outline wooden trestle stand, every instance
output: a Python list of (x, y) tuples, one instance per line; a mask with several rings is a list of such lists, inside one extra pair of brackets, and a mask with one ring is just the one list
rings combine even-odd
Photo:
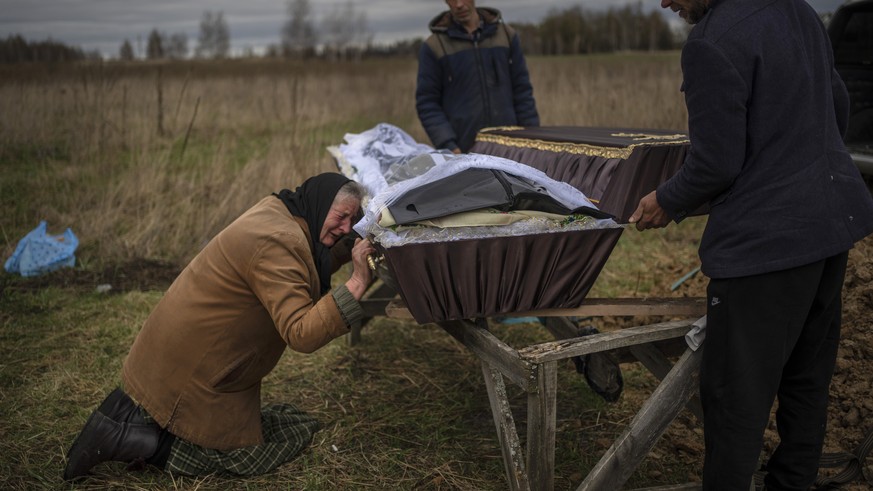
[[(620, 490), (680, 411), (687, 406), (702, 421), (697, 395), (698, 372), (702, 350), (693, 351), (686, 347), (684, 337), (694, 321), (705, 313), (704, 298), (630, 299), (591, 299), (578, 308), (517, 313), (512, 315), (547, 317), (546, 327), (558, 340), (514, 349), (488, 331), (486, 319), (440, 321), (436, 323), (480, 359), (493, 417), (502, 452), (509, 490), (551, 490), (554, 486), (556, 423), (557, 367), (559, 361), (577, 356), (610, 351), (622, 362), (639, 361), (661, 381), (657, 388), (639, 410), (627, 429), (618, 437), (579, 486), (577, 490), (607, 491)], [(578, 337), (569, 316), (666, 316), (683, 319)], [(392, 291), (377, 284), (362, 302), (368, 315), (414, 320), (399, 298), (388, 297)], [(524, 390), (528, 396), (526, 448), (522, 448), (504, 384), (507, 379)], [(699, 484), (692, 483), (651, 489), (670, 490), (699, 489)], [(354, 345), (360, 338), (360, 330), (349, 335), (349, 342)], [(670, 361), (671, 356), (679, 356), (675, 364)]]
[[(579, 486), (580, 490), (619, 491), (666, 429), (686, 404), (702, 421), (702, 412), (695, 398), (702, 348), (692, 352), (683, 341), (693, 322), (705, 313), (704, 299), (583, 299), (580, 308), (511, 313), (515, 316), (547, 317), (546, 328), (559, 340), (513, 349), (488, 331), (486, 319), (440, 321), (436, 323), (480, 358), (510, 490), (551, 490), (554, 486), (557, 377), (557, 362), (571, 357), (609, 351), (621, 361), (639, 361), (662, 381), (628, 426)], [(482, 129), (472, 152), (511, 159), (541, 170), (551, 178), (568, 183), (596, 202), (599, 209), (615, 215), (619, 223), (626, 223), (641, 198), (678, 170), (691, 146), (686, 135), (675, 132), (627, 128), (519, 127)], [(662, 316), (678, 320), (580, 337), (569, 316)], [(407, 308), (380, 281), (362, 299), (366, 315), (414, 319)], [(506, 393), (505, 379), (521, 387), (528, 395), (526, 449), (522, 449)], [(456, 243), (429, 254), (419, 254), (418, 259), (453, 254), (460, 258), (467, 252)], [(614, 242), (604, 251), (589, 251), (591, 256), (604, 262)], [(453, 319), (464, 315), (436, 315), (426, 312), (418, 318)], [(699, 483), (659, 488), (675, 490), (699, 488)], [(468, 284), (473, 286), (480, 278), (466, 270)], [(360, 339), (360, 329), (348, 336), (352, 345)], [(494, 243), (473, 252), (480, 254), (497, 248)], [(419, 278), (409, 278), (408, 286), (414, 290)], [(571, 244), (578, 262), (578, 242)], [(431, 271), (445, 271), (443, 266), (434, 266)], [(497, 244), (503, 247), (508, 239), (502, 238)], [(514, 263), (516, 277), (521, 266)], [(449, 278), (454, 285), (459, 278)]]

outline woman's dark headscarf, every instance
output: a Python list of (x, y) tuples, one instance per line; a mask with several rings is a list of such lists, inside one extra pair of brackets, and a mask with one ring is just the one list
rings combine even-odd
[(287, 189), (282, 190), (274, 195), (281, 199), (291, 214), (303, 218), (308, 225), (313, 245), (313, 255), (321, 286), (322, 295), (330, 289), (331, 283), (332, 260), (329, 248), (323, 245), (319, 240), (321, 231), (329, 211), (338, 192), (350, 179), (338, 173), (324, 173), (308, 179), (293, 192)]

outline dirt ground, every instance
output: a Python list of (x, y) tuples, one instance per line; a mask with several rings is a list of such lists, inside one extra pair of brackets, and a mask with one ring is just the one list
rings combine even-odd
[[(835, 373), (831, 385), (827, 433), (824, 452), (833, 454), (845, 452), (856, 453), (863, 440), (873, 429), (873, 333), (873, 235), (860, 242), (850, 252), (843, 293), (843, 321), (841, 339)], [(688, 425), (672, 425), (666, 434), (677, 450), (697, 459), (703, 452), (702, 434), (699, 429), (695, 430), (690, 416), (684, 415), (679, 418), (689, 418)], [(852, 491), (873, 491), (873, 457), (868, 456), (863, 463), (863, 476), (840, 488)], [(687, 294), (691, 296), (705, 296), (706, 278), (699, 275), (690, 282)], [(771, 425), (765, 433), (765, 453), (769, 454), (779, 444), (775, 426), (771, 419)], [(831, 476), (843, 470), (846, 465), (841, 465), (832, 469), (822, 469), (822, 474)]]
[[(831, 387), (831, 399), (828, 423), (827, 452), (854, 451), (868, 433), (873, 432), (873, 339), (873, 254), (873, 237), (869, 237), (851, 250), (844, 288), (843, 328), (835, 375)], [(867, 456), (863, 471), (868, 485), (856, 489), (873, 489), (873, 458)]]
[[(182, 269), (171, 263), (154, 260), (142, 259), (134, 259), (115, 265), (107, 266), (100, 270), (92, 271), (80, 268), (68, 269), (61, 269), (45, 275), (25, 279), (15, 278), (15, 287), (19, 289), (36, 290), (48, 287), (71, 288), (83, 291), (90, 291), (100, 289), (107, 293), (117, 293), (140, 290), (166, 290)], [(11, 280), (12, 276), (2, 276), (1, 279)], [(1, 290), (6, 285), (0, 285)]]

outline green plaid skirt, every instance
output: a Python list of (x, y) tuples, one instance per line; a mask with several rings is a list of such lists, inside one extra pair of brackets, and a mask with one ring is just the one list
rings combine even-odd
[(172, 473), (192, 476), (212, 474), (219, 474), (241, 476), (252, 476), (264, 474), (291, 460), (303, 450), (311, 441), (314, 433), (320, 429), (319, 422), (290, 404), (272, 404), (262, 408), (261, 415), (264, 444), (226, 451), (221, 451), (202, 447), (178, 438), (172, 444), (165, 470)]

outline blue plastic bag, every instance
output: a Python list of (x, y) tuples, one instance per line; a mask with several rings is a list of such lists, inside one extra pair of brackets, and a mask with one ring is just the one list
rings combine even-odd
[(38, 226), (19, 241), (13, 254), (5, 263), (4, 267), (7, 272), (20, 274), (26, 277), (35, 276), (65, 267), (71, 267), (75, 265), (75, 251), (78, 246), (78, 239), (69, 227), (62, 235), (53, 236), (46, 234), (47, 225), (45, 221), (41, 221)]

